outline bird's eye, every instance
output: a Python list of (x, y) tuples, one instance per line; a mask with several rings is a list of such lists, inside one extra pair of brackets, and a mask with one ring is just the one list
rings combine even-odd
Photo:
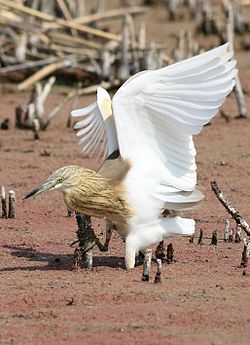
[(63, 178), (59, 178), (58, 181), (60, 183), (62, 183), (64, 179)]

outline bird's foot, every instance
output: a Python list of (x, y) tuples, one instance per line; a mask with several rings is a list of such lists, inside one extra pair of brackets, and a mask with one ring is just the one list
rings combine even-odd
[(95, 243), (98, 247), (98, 248), (101, 252), (105, 252), (109, 250), (108, 249), (109, 242), (105, 241), (105, 242), (103, 245), (97, 237), (95, 239)]
[(79, 243), (79, 239), (72, 241), (70, 245), (70, 247), (72, 247), (77, 243)]
[[(74, 253), (74, 257), (73, 270), (77, 270), (83, 267), (83, 266), (90, 269), (92, 268), (92, 254), (90, 255), (87, 255), (87, 253), (91, 253), (90, 252), (95, 245), (96, 244), (94, 240), (93, 241), (85, 243), (83, 246), (80, 246), (76, 247)], [(91, 261), (91, 264), (88, 262)], [(91, 256), (91, 260), (89, 257)]]

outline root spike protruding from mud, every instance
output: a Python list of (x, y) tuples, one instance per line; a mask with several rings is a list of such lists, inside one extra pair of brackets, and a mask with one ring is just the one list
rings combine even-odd
[(157, 259), (157, 270), (154, 281), (155, 284), (160, 283), (161, 283), (161, 279), (162, 267), (162, 261), (161, 259)]
[(141, 280), (144, 281), (149, 281), (150, 275), (151, 264), (152, 256), (152, 250), (150, 249), (146, 249), (145, 252), (145, 254), (143, 266), (143, 272)]
[(214, 230), (212, 234), (211, 245), (213, 245), (217, 246), (218, 242), (217, 232), (215, 231)]
[(168, 264), (173, 263), (174, 254), (174, 250), (173, 245), (172, 243), (169, 243), (167, 247), (167, 262)]

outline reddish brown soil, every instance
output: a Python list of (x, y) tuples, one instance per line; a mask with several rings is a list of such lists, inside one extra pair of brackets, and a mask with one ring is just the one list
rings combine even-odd
[[(163, 266), (162, 284), (154, 285), (153, 280), (156, 268), (153, 263), (151, 280), (147, 283), (141, 281), (141, 266), (129, 272), (124, 271), (123, 244), (118, 235), (113, 236), (108, 254), (103, 254), (95, 251), (94, 269), (90, 272), (84, 270), (72, 271), (73, 249), (69, 247), (70, 241), (75, 239), (75, 219), (66, 217), (66, 208), (59, 193), (51, 193), (25, 202), (21, 200), (22, 196), (47, 178), (52, 171), (63, 165), (77, 164), (95, 168), (96, 162), (82, 159), (72, 130), (65, 128), (68, 111), (67, 107), (46, 132), (41, 133), (41, 141), (33, 141), (31, 132), (14, 129), (14, 107), (28, 98), (28, 92), (20, 93), (13, 92), (13, 86), (5, 85), (1, 88), (0, 122), (6, 117), (10, 117), (12, 129), (8, 131), (0, 131), (0, 185), (4, 185), (7, 190), (14, 189), (17, 195), (16, 220), (0, 218), (0, 344), (126, 344), (209, 345), (250, 345), (249, 333), (250, 319), (250, 271), (239, 267), (243, 244), (227, 243), (220, 241), (217, 247), (210, 245), (210, 239), (205, 240), (204, 245), (190, 244), (187, 238), (173, 238), (175, 263)], [(250, 120), (234, 120), (237, 111), (234, 96), (230, 96), (223, 108), (232, 119), (227, 123), (220, 115), (196, 139), (199, 183), (206, 197), (200, 208), (190, 215), (197, 219), (197, 232), (202, 227), (207, 237), (211, 237), (212, 231), (216, 230), (222, 238), (224, 222), (228, 215), (210, 190), (210, 181), (215, 179), (249, 223), (250, 177), (250, 157), (249, 144)], [(155, 21), (150, 35), (163, 42), (162, 27), (169, 34), (164, 11), (157, 7), (148, 17)], [(244, 90), (250, 90), (250, 76), (249, 53), (238, 53)], [(49, 110), (65, 97), (59, 92), (54, 92), (47, 105)], [(95, 227), (100, 236), (104, 224), (96, 219)], [(80, 103), (85, 106), (93, 97), (81, 98)], [(172, 32), (179, 26), (171, 24)], [(42, 155), (46, 151), (50, 153), (48, 157)], [(246, 96), (248, 107), (250, 101)]]

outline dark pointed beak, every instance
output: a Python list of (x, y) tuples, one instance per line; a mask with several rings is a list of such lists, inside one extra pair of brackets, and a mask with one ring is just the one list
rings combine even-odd
[(33, 196), (37, 195), (46, 191), (48, 191), (54, 187), (54, 185), (53, 181), (48, 181), (43, 184), (39, 186), (33, 190), (25, 196), (24, 195), (23, 200), (30, 198), (32, 196)]

